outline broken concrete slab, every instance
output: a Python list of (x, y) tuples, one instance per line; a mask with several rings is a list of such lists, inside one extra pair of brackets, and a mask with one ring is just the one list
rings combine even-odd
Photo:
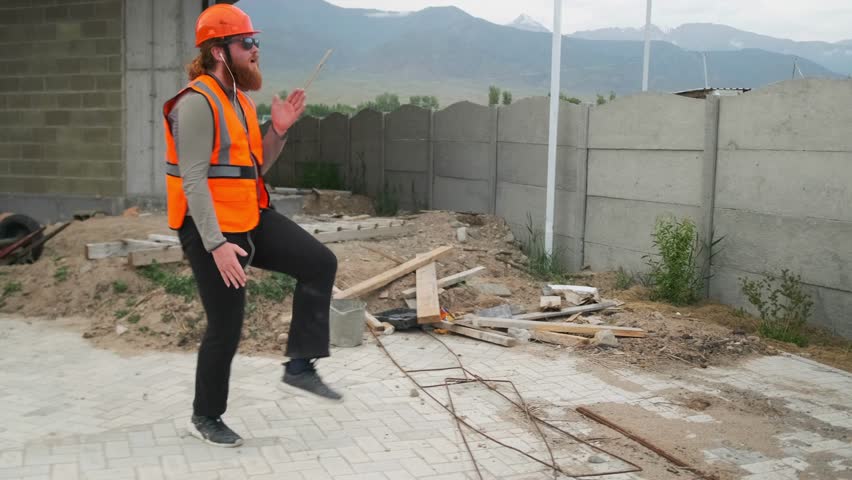
[(480, 283), (478, 284), (472, 285), (480, 292), (484, 294), (497, 296), (502, 297), (508, 297), (512, 295), (511, 291), (506, 286), (502, 284), (490, 283)]

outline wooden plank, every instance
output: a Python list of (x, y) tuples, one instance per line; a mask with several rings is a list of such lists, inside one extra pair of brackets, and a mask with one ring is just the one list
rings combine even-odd
[(415, 234), (416, 230), (414, 226), (405, 225), (405, 226), (386, 228), (380, 228), (368, 230), (354, 230), (313, 234), (322, 243), (328, 243), (358, 240), (364, 240), (376, 238), (385, 238)]
[(590, 341), (589, 338), (561, 333), (537, 330), (530, 330), (530, 338), (541, 342), (565, 346), (587, 345)]
[(170, 245), (160, 243), (137, 240), (129, 240), (127, 241), (122, 241), (91, 243), (85, 245), (86, 255), (86, 259), (99, 259), (111, 257), (126, 257), (129, 253), (140, 250), (157, 249), (162, 249)]
[(645, 331), (639, 328), (625, 327), (620, 327), (608, 325), (588, 325), (571, 323), (557, 322), (551, 323), (526, 320), (481, 317), (466, 315), (456, 322), (466, 325), (471, 325), (475, 327), (512, 328), (519, 328), (563, 333), (584, 334), (593, 335), (599, 331), (606, 330), (611, 330), (616, 336), (623, 337), (633, 337), (640, 338), (646, 336)]
[(454, 333), (506, 347), (511, 347), (517, 344), (517, 340), (514, 338), (496, 333), (486, 332), (444, 321), (441, 321), (433, 325), (438, 328), (442, 328)]
[(602, 310), (616, 306), (615, 302), (605, 302), (603, 303), (566, 308), (556, 312), (544, 312), (524, 314), (513, 317), (513, 318), (521, 320), (537, 320), (564, 317), (580, 313), (587, 313)]
[[(395, 280), (418, 269), (423, 266), (434, 261), (438, 258), (448, 253), (452, 250), (453, 246), (444, 246), (402, 264), (354, 286), (335, 295), (335, 298), (354, 298), (382, 287)], [(342, 233), (360, 233), (361, 231), (356, 232), (339, 232)]]
[(156, 234), (150, 234), (146, 237), (151, 241), (173, 244), (177, 245), (180, 244), (179, 238), (177, 236)]
[(178, 245), (164, 248), (141, 250), (130, 252), (128, 256), (128, 264), (136, 267), (148, 265), (155, 263), (162, 264), (180, 262), (184, 257), (182, 247)]
[(361, 214), (363, 215), (350, 216), (344, 215), (342, 218), (343, 221), (356, 221), (369, 219), (371, 216), (367, 214)]
[(148, 240), (126, 239), (121, 239), (125, 244), (134, 251), (137, 250), (143, 250), (163, 248), (170, 246), (167, 244), (159, 243), (155, 241)]
[(423, 324), (434, 323), (440, 320), (440, 308), (438, 294), (436, 264), (433, 262), (416, 270), (417, 308), (417, 316), (418, 324)]
[[(479, 266), (472, 269), (439, 279), (437, 284), (439, 288), (446, 288), (462, 282), (473, 276), (485, 271), (485, 267)], [(402, 298), (413, 298), (416, 294), (416, 288), (411, 288), (402, 291)]]

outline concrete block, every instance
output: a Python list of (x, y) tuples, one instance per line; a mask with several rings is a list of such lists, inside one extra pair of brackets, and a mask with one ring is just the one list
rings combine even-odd
[(814, 152), (721, 150), (719, 154), (717, 169), (716, 194), (715, 207), (749, 210), (757, 212), (800, 217), (804, 216), (852, 222), (852, 165), (852, 154), (839, 152)]
[(716, 208), (714, 225), (717, 235), (726, 237), (719, 253), (714, 261), (716, 265), (736, 268), (760, 274), (767, 272), (779, 273), (784, 268), (801, 275), (804, 282), (817, 286), (852, 291), (852, 242), (840, 239), (852, 239), (852, 223), (826, 220), (808, 217), (804, 218), (786, 217), (743, 211)]
[(594, 196), (620, 198), (698, 206), (701, 206), (702, 164), (702, 152), (684, 151), (610, 150), (589, 150), (588, 194)]
[(152, 67), (152, 51), (153, 45), (151, 41), (153, 16), (153, 1), (140, 1), (126, 0), (126, 48), (125, 53), (128, 70), (143, 69)]
[[(106, 74), (104, 75), (99, 75), (95, 76), (95, 89), (99, 91), (110, 90), (119, 91), (123, 88), (122, 79), (122, 75), (110, 74)], [(161, 75), (164, 73), (174, 75), (172, 72), (156, 72), (155, 75)], [(177, 89), (176, 88), (172, 94), (176, 93)]]
[(385, 169), (388, 170), (414, 172), (428, 172), (429, 166), (429, 145), (428, 141), (422, 140), (396, 140), (385, 143)]
[(344, 171), (349, 172), (348, 157), (349, 135), (349, 120), (347, 115), (336, 113), (328, 116), (320, 120), (320, 141), (321, 161), (325, 163), (333, 163), (342, 166)]
[(492, 128), (493, 117), (497, 115), (497, 109), (475, 104), (467, 101), (463, 101), (454, 104), (434, 113), (434, 124), (433, 141), (457, 142), (479, 142), (488, 143), (494, 140), (496, 133)]
[[(547, 145), (500, 142), (497, 146), (497, 177), (500, 181), (546, 187), (547, 163)], [(557, 148), (556, 169), (556, 182), (557, 188), (574, 191), (578, 188), (578, 167), (585, 158), (585, 150), (565, 146)]]
[(98, 55), (119, 55), (123, 52), (122, 48), (122, 42), (117, 38), (111, 38), (107, 39), (95, 39), (95, 53)]
[(386, 139), (390, 141), (397, 140), (421, 140), (429, 138), (430, 121), (431, 111), (427, 110), (411, 105), (403, 105), (398, 109), (386, 115), (385, 126)]
[(852, 137), (843, 129), (836, 126), (852, 124), (852, 111), (844, 107), (852, 102), (852, 83), (847, 80), (821, 79), (814, 78), (785, 81), (739, 96), (721, 98), (719, 148), (725, 150), (755, 149), (805, 151), (839, 151), (852, 152)]
[(450, 177), (462, 179), (481, 180), (489, 181), (493, 170), (496, 166), (492, 144), (479, 142), (448, 142), (438, 141), (433, 143), (433, 153), (435, 174), (439, 176)]
[(590, 112), (589, 141), (590, 148), (603, 149), (676, 150), (704, 150), (704, 134), (705, 108), (704, 101), (667, 94), (655, 93), (643, 93), (617, 99), (610, 103), (592, 108)]
[(363, 110), (350, 119), (350, 141), (351, 147), (350, 164), (350, 170), (356, 178), (360, 174), (365, 180), (367, 192), (373, 196), (378, 195), (383, 186), (383, 133), (382, 129), (383, 119), (382, 113), (371, 110)]
[(482, 213), (489, 213), (491, 208), (491, 196), (492, 190), (488, 181), (482, 180), (467, 180), (437, 176), (434, 181), (434, 195), (432, 208), (443, 210)]
[[(498, 130), (498, 141), (505, 142), (548, 144), (549, 124), (549, 97), (528, 97), (499, 109)], [(586, 132), (587, 107), (575, 105), (568, 102), (560, 102), (557, 141), (557, 145), (580, 147), (585, 147)]]
[(176, 2), (169, 0), (153, 0), (154, 19), (152, 25), (153, 29), (154, 53), (153, 62), (154, 68), (171, 69), (179, 69), (181, 65), (182, 43), (181, 26), (178, 21), (181, 17), (181, 2)]
[(154, 109), (151, 105), (152, 79), (149, 72), (132, 70), (127, 72), (126, 78), (127, 86), (125, 91), (127, 111), (135, 113), (126, 117), (127, 132), (134, 132), (127, 135), (125, 146), (126, 178), (128, 195), (147, 195), (154, 191), (154, 135), (153, 123), (162, 123), (161, 113), (155, 117)]
[[(825, 328), (847, 338), (852, 338), (852, 320), (849, 316), (848, 312), (852, 311), (852, 292), (804, 284), (803, 289), (809, 295), (814, 302), (810, 324)], [(710, 298), (734, 307), (740, 307), (758, 317), (758, 313), (743, 294), (740, 279), (746, 278), (752, 281), (757, 281), (764, 278), (760, 275), (732, 267), (722, 266), (716, 266), (713, 270), (714, 274), (710, 281)]]
[(653, 253), (652, 236), (657, 219), (664, 216), (673, 215), (679, 219), (688, 217), (698, 224), (701, 218), (701, 211), (699, 207), (590, 196), (587, 201), (587, 210), (585, 231), (586, 235), (585, 239), (587, 243), (594, 243), (622, 248), (639, 252)]
[(635, 273), (648, 271), (648, 267), (642, 257), (647, 253), (634, 250), (591, 242), (586, 241), (584, 245), (584, 256), (583, 265), (590, 267), (592, 271), (609, 271), (624, 268), (626, 271)]

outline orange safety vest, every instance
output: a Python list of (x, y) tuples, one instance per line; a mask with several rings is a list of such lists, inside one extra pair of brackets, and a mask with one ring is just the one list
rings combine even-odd
[(166, 179), (168, 223), (170, 228), (177, 230), (182, 226), (188, 210), (187, 200), (183, 188), (175, 140), (170, 128), (168, 117), (181, 95), (190, 89), (204, 96), (212, 110), (215, 134), (208, 175), (208, 183), (216, 215), (222, 232), (235, 233), (247, 232), (255, 228), (259, 222), (260, 210), (269, 206), (269, 195), (260, 173), (263, 162), (262, 138), (254, 103), (249, 97), (238, 90), (237, 98), (245, 117), (247, 128), (241, 122), (232, 103), (215, 78), (202, 74), (164, 105), (166, 150)]

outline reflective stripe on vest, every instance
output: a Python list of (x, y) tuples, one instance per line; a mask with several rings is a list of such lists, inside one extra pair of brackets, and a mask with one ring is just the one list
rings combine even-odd
[[(256, 179), (256, 171), (254, 167), (223, 165), (211, 165), (208, 169), (208, 178), (229, 178), (252, 179)], [(178, 164), (166, 163), (166, 174), (175, 177), (181, 177)]]

